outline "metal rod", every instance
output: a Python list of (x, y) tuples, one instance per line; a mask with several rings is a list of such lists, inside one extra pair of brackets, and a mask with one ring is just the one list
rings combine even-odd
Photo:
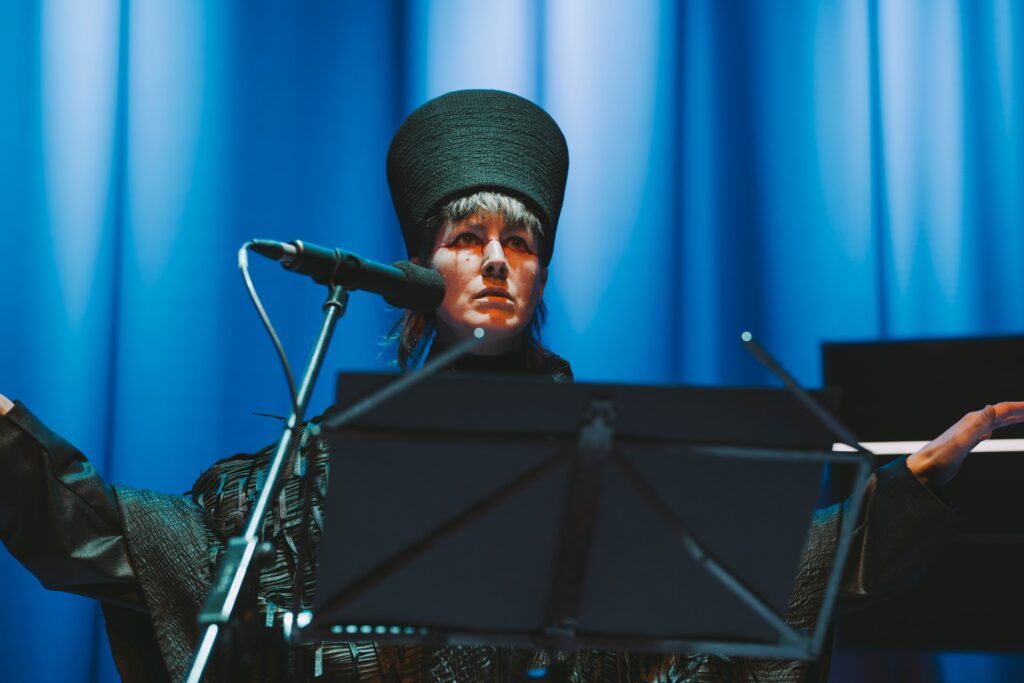
[(267, 507), (277, 494), (280, 486), (279, 477), (288, 455), (296, 444), (304, 413), (313, 390), (337, 321), (344, 315), (348, 299), (348, 291), (339, 285), (332, 285), (324, 307), (324, 320), (301, 382), (294, 406), (267, 470), (265, 484), (251, 508), (242, 534), (229, 540), (229, 547), (221, 563), (207, 599), (199, 615), (199, 621), (206, 626), (200, 645), (197, 649), (186, 682), (199, 683), (215, 648), (218, 635), (223, 632), (220, 627), (229, 623), (242, 587), (256, 553), (257, 538)]
[(640, 472), (619, 453), (615, 453), (613, 460), (630, 484), (646, 501), (649, 506), (673, 531), (683, 544), (686, 551), (697, 564), (707, 571), (754, 612), (769, 626), (775, 629), (782, 644), (795, 645), (803, 642), (802, 636), (788, 624), (783, 617), (777, 614), (764, 598), (756, 593), (753, 588), (726, 568), (697, 538)]
[(335, 611), (345, 606), (371, 588), (378, 585), (440, 542), (475, 522), (504, 502), (554, 470), (558, 465), (568, 460), (572, 451), (559, 451), (543, 460), (497, 490), (486, 495), (443, 521), (420, 538), (364, 572), (353, 580), (320, 608), (321, 612)]
[[(299, 410), (304, 413), (310, 399), (337, 321), (345, 313), (349, 294), (342, 286), (334, 285), (324, 305), (324, 321), (310, 357), (306, 370), (297, 392), (297, 402)], [(293, 412), (289, 418), (284, 433), (268, 469), (265, 479), (267, 483), (253, 506), (243, 535), (247, 538), (255, 538), (262, 526), (263, 516), (276, 491), (271, 490), (276, 486), (280, 470), (284, 466), (285, 456), (298, 436), (298, 431), (302, 425), (302, 414), (297, 415)]]
[(859, 442), (849, 429), (825, 408), (812, 398), (786, 370), (755, 340), (750, 332), (746, 331), (740, 335), (746, 349), (760, 362), (781, 380), (787, 389), (840, 440), (856, 452), (861, 461), (856, 464), (857, 470), (851, 494), (839, 511), (842, 516), (839, 536), (835, 551), (833, 567), (825, 587), (825, 599), (822, 604), (812, 639), (815, 657), (819, 654), (817, 650), (824, 641), (846, 559), (852, 543), (853, 528), (859, 517), (866, 484), (870, 475), (874, 453)]
[(334, 430), (366, 413), (401, 392), (435, 374), (460, 357), (466, 354), (482, 342), (485, 335), (483, 328), (476, 328), (472, 337), (463, 340), (445, 351), (416, 371), (407, 373), (368, 397), (325, 419), (323, 423), (324, 428)]
[(755, 340), (749, 331), (744, 331), (741, 336), (745, 348), (764, 366), (783, 382), (786, 388), (823, 424), (843, 443), (859, 452), (874, 455), (861, 444), (851, 431), (809, 395), (789, 373)]
[[(826, 631), (830, 624), (835, 600), (839, 591), (839, 585), (847, 557), (852, 544), (854, 529), (859, 521), (859, 515), (867, 482), (871, 474), (871, 464), (867, 458), (858, 463), (852, 491), (845, 505), (840, 506), (839, 511), (841, 517), (839, 538), (836, 547), (832, 571), (826, 584), (824, 593), (826, 597), (821, 606), (812, 641), (819, 647), (824, 641)], [(821, 653), (814, 651), (816, 656)]]

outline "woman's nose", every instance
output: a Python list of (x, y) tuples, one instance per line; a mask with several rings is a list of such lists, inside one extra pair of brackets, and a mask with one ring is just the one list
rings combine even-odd
[(487, 241), (484, 247), (484, 257), (482, 269), (484, 277), (489, 277), (502, 279), (506, 279), (508, 274), (508, 266), (504, 252), (499, 241), (495, 239)]

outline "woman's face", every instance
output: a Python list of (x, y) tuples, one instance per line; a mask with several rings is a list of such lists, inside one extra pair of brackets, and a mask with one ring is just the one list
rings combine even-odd
[(486, 334), (476, 353), (496, 354), (517, 350), (521, 344), (521, 336), (532, 317), (545, 285), (547, 270), (541, 265), (538, 253), (539, 238), (525, 228), (507, 226), (503, 216), (479, 213), (439, 231), (435, 239), (430, 266), (442, 276), (446, 289), (445, 298), (436, 312), (439, 336), (442, 342), (451, 344), (471, 336), (475, 327), (483, 328)]

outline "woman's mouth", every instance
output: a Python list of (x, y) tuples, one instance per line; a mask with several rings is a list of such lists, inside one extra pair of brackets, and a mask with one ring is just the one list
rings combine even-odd
[(502, 299), (510, 301), (513, 301), (513, 298), (507, 290), (493, 287), (489, 287), (482, 290), (475, 295), (474, 294), (474, 299), (480, 299), (484, 298), (491, 299)]

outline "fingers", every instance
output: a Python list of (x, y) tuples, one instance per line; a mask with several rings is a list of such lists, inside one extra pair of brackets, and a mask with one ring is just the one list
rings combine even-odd
[(958, 424), (954, 427), (969, 439), (981, 439), (998, 428), (1017, 423), (1024, 422), (1024, 402), (1003, 402), (993, 405), (987, 405), (982, 409), (966, 414)]
[(966, 414), (955, 424), (920, 450), (908, 458), (907, 465), (916, 476), (928, 485), (932, 482), (944, 483), (953, 477), (967, 455), (978, 443), (990, 437), (996, 429), (1012, 424), (1024, 422), (1024, 402), (1001, 402)]
[(1024, 402), (1011, 402), (1007, 401), (988, 406), (983, 409), (987, 414), (991, 416), (991, 428), (994, 429), (1012, 424), (1024, 422)]
[(990, 437), (994, 431), (1001, 427), (1016, 423), (1024, 422), (1024, 402), (1004, 402), (992, 405), (987, 405), (980, 409), (966, 414), (955, 424), (936, 439), (930, 445), (938, 446), (946, 444), (965, 451), (970, 451), (981, 441)]

